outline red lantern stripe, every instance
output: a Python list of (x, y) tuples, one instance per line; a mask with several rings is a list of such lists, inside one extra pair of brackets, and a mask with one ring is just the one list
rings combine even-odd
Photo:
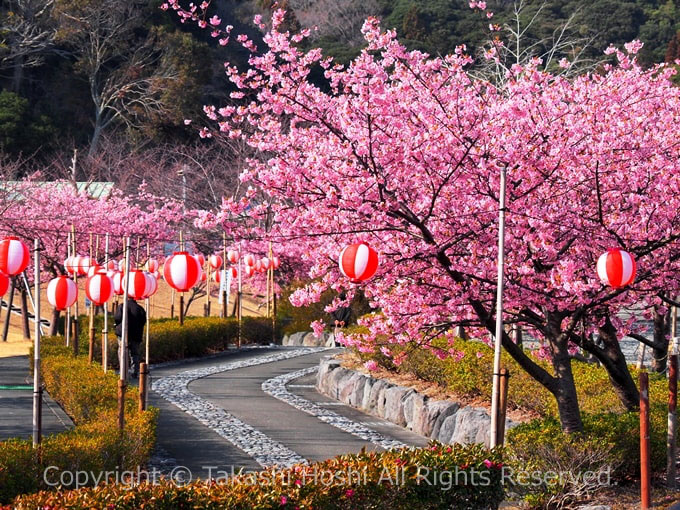
[(108, 275), (99, 273), (89, 277), (86, 282), (85, 288), (88, 299), (97, 306), (100, 306), (107, 302), (113, 295), (113, 283)]
[(5, 274), (1, 272), (0, 273), (0, 297), (5, 295), (9, 287), (10, 283), (10, 278)]

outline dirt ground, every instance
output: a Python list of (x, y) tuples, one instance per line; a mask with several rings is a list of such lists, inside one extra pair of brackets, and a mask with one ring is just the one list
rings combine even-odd
[[(31, 340), (24, 339), (21, 316), (15, 313), (11, 315), (7, 341), (3, 342), (1, 338), (2, 330), (0, 328), (0, 357), (7, 357), (27, 354), (32, 343), (34, 324), (29, 322)], [(159, 284), (159, 291), (150, 299), (150, 318), (170, 317), (171, 305), (173, 297), (171, 288), (161, 280)], [(266, 296), (251, 295), (244, 288), (243, 316), (266, 316)], [(202, 296), (194, 300), (187, 311), (189, 316), (203, 316), (204, 306), (206, 302), (205, 291)], [(50, 321), (52, 314), (52, 308), (46, 297), (46, 283), (42, 286), (41, 305), (41, 317)], [(217, 300), (218, 286), (211, 284), (211, 316), (220, 316), (221, 307)], [(78, 283), (79, 290), (78, 311), (82, 314), (86, 310), (85, 303), (84, 278), (79, 278)], [(4, 328), (7, 314), (7, 310), (3, 307), (0, 311), (0, 324)], [(13, 307), (19, 307), (20, 301), (18, 292), (14, 294)], [(179, 294), (175, 292), (175, 318), (179, 305)], [(234, 292), (232, 292), (229, 304), (229, 314), (231, 314), (233, 307)], [(29, 300), (28, 307), (30, 313), (34, 310)], [(5, 300), (9, 299), (9, 290), (4, 297)], [(188, 300), (190, 293), (185, 293), (185, 300)], [(43, 331), (47, 333), (47, 327)]]

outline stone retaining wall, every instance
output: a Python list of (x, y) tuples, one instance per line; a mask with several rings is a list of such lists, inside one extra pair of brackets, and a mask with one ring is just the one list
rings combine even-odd
[(282, 345), (287, 346), (300, 346), (323, 347), (334, 347), (335, 345), (334, 337), (333, 333), (326, 332), (322, 333), (321, 337), (317, 337), (313, 332), (298, 332), (291, 335), (285, 335), (282, 340)]
[[(321, 360), (317, 378), (317, 389), (323, 394), (370, 414), (407, 428), (420, 435), (446, 443), (489, 443), (490, 417), (486, 409), (462, 405), (452, 401), (435, 400), (420, 394), (411, 388), (401, 386), (354, 371), (342, 367), (339, 360), (329, 357)], [(518, 424), (506, 419), (507, 429)]]

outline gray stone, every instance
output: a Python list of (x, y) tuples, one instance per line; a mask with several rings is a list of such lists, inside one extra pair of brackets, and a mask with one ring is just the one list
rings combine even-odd
[(304, 335), (302, 342), (302, 346), (318, 346), (322, 345), (322, 339), (321, 337), (317, 337), (313, 332), (309, 332)]
[(453, 434), (448, 442), (455, 443), (469, 444), (476, 443), (483, 443), (488, 445), (489, 441), (490, 417), (486, 410), (482, 408), (465, 407), (456, 413), (456, 422)]
[(406, 420), (404, 414), (404, 408), (403, 401), (407, 398), (415, 391), (405, 387), (395, 386), (386, 390), (385, 403), (385, 411), (384, 418), (393, 423), (403, 427), (406, 425)]
[(351, 405), (351, 397), (355, 392), (356, 387), (359, 381), (362, 377), (362, 375), (358, 373), (352, 371), (350, 376), (342, 378), (338, 382), (338, 392), (339, 396), (338, 399), (342, 402)]
[(335, 342), (335, 338), (334, 334), (330, 333), (324, 333), (324, 341), (323, 346), (328, 347), (335, 347), (336, 343)]
[(445, 420), (449, 417), (455, 414), (460, 407), (458, 403), (446, 401), (429, 401), (427, 407), (427, 420), (432, 423), (431, 433), (425, 435), (431, 438), (439, 440), (441, 427)]
[(406, 427), (416, 432), (417, 423), (421, 421), (427, 399), (428, 398), (416, 392), (414, 392), (406, 397), (403, 403), (403, 409)]
[(454, 435), (456, 429), (457, 423), (456, 414), (452, 414), (445, 418), (442, 422), (438, 432), (437, 440), (443, 443), (450, 443), (451, 439)]
[(347, 377), (351, 372), (345, 368), (339, 367), (331, 373), (330, 377), (328, 380), (327, 390), (326, 395), (339, 400), (339, 383), (342, 379)]
[(281, 345), (285, 346), (288, 345), (289, 345), (289, 335), (285, 334), (283, 338), (282, 339)]
[(289, 336), (288, 345), (293, 346), (298, 346), (302, 345), (302, 343), (303, 337), (308, 333), (306, 332), (297, 332)]
[(367, 377), (363, 389), (363, 394), (362, 399), (359, 405), (360, 409), (368, 411), (369, 409), (369, 405), (371, 392), (373, 387), (377, 382), (377, 380), (371, 377)]
[(394, 386), (394, 385), (384, 381), (379, 381), (379, 384), (374, 385), (372, 391), (371, 400), (373, 400), (373, 390), (376, 393), (375, 398), (375, 407), (371, 409), (371, 413), (381, 417), (385, 416), (386, 391)]
[(362, 374), (359, 374), (359, 378), (356, 380), (354, 390), (349, 396), (348, 404), (353, 407), (357, 408), (360, 407), (363, 397), (364, 391), (364, 387), (368, 379), (369, 378)]

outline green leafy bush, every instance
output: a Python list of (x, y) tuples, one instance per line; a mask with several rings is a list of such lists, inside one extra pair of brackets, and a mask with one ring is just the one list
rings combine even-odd
[(106, 507), (113, 501), (117, 510), (144, 508), (148, 510), (217, 509), (241, 510), (306, 509), (341, 510), (372, 509), (376, 510), (447, 509), (453, 508), (474, 510), (495, 509), (504, 497), (501, 476), (500, 451), (490, 451), (482, 446), (443, 445), (434, 442), (424, 449), (406, 449), (345, 455), (310, 465), (299, 465), (283, 470), (270, 469), (256, 474), (245, 474), (215, 483), (196, 482), (184, 487), (178, 487), (165, 480), (158, 485), (146, 484), (129, 487), (120, 485), (102, 486), (74, 491), (47, 492), (16, 498), (15, 509), (31, 509), (48, 507), (81, 510)]

